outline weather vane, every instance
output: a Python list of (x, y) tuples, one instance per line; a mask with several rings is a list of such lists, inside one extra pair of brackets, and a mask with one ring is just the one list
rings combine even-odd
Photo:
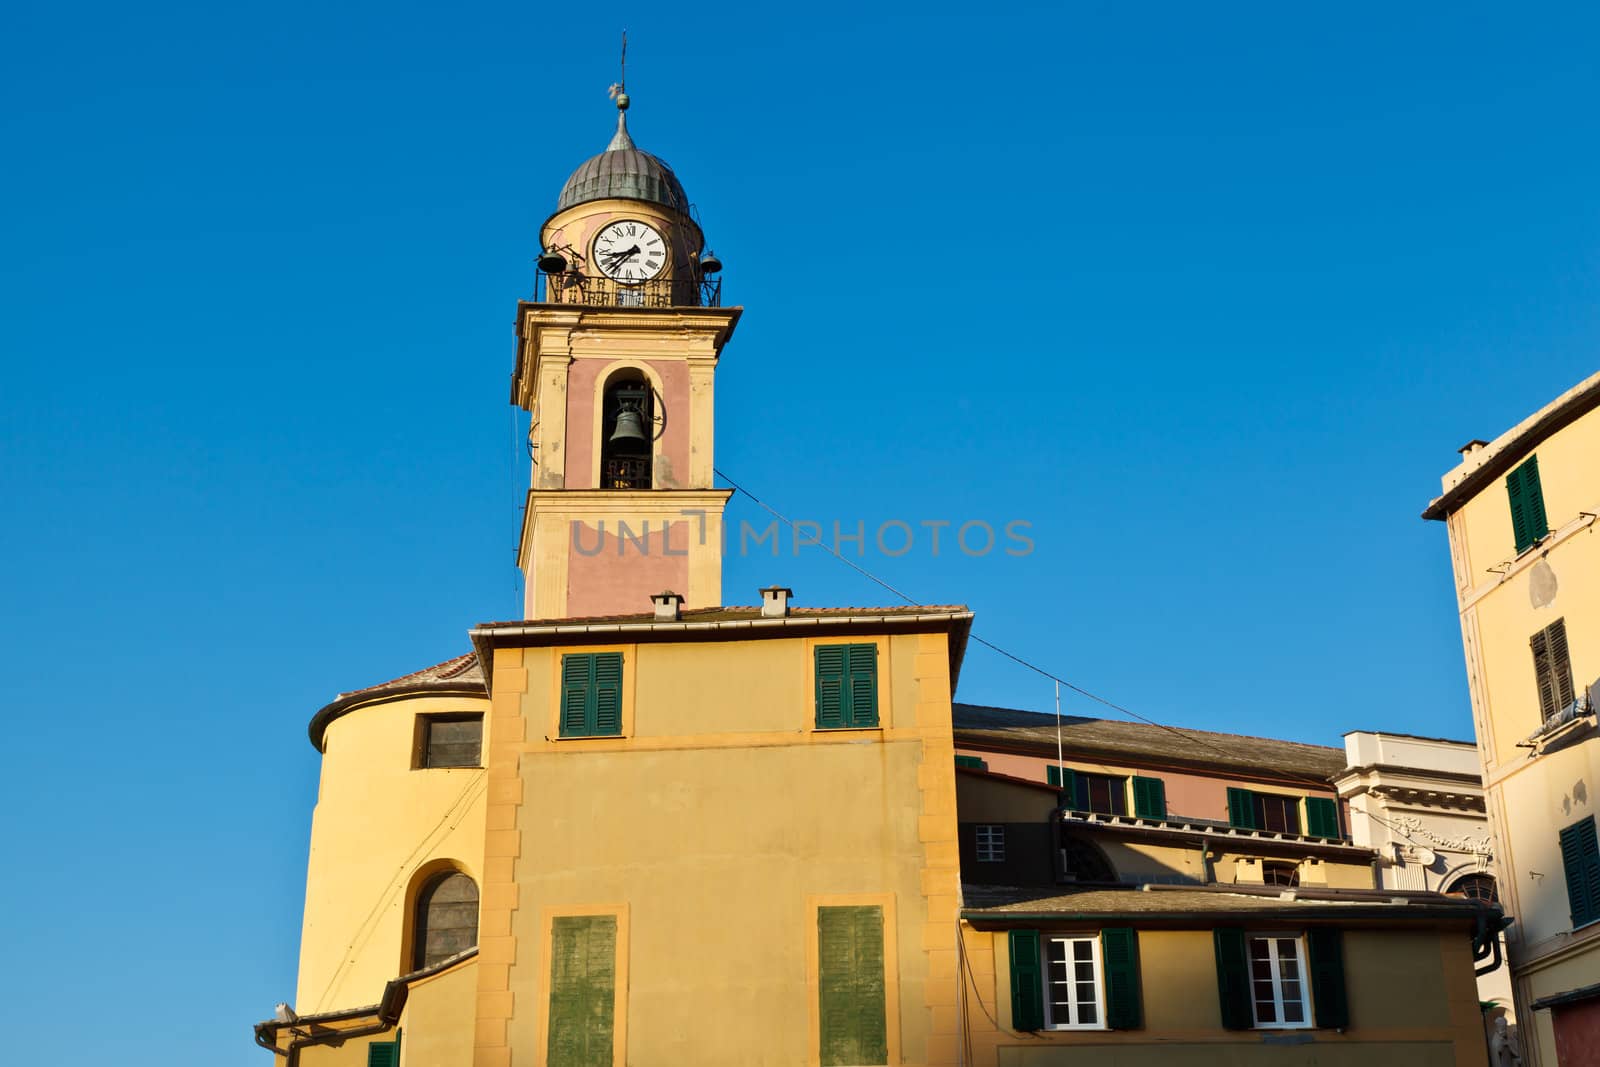
[(619, 68), (619, 81), (611, 85), (608, 90), (608, 95), (617, 105), (620, 110), (627, 110), (629, 100), (625, 90), (625, 73), (627, 40), (625, 28), (622, 32), (621, 53)]

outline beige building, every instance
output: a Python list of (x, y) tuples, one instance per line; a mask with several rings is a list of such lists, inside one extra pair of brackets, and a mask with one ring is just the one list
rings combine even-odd
[(1473, 440), (1461, 449), (1462, 462), (1443, 478), (1443, 493), (1428, 505), (1423, 517), (1447, 522), (1476, 734), (1503, 906), (1513, 920), (1507, 942), (1524, 1054), (1529, 1067), (1564, 1067), (1593, 1063), (1600, 1044), (1600, 858), (1596, 820), (1600, 767), (1600, 732), (1596, 728), (1596, 680), (1600, 675), (1600, 465), (1600, 373), (1585, 380), (1491, 442)]
[[(1374, 851), (1374, 879), (1380, 889), (1431, 890), (1493, 902), (1498, 902), (1498, 873), (1486, 810), (1477, 749), (1474, 743), (1386, 732), (1352, 731), (1344, 735), (1347, 766), (1332, 779), (1347, 807), (1351, 841)], [(1492, 1017), (1505, 1017), (1514, 1028), (1514, 1011), (1509, 968), (1500, 965), (1478, 977), (1479, 999), (1498, 1006)], [(1504, 960), (1503, 934), (1498, 943)]]

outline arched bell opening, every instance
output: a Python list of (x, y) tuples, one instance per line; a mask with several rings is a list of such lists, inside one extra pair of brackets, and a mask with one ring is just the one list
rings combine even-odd
[(655, 428), (655, 399), (650, 382), (641, 375), (617, 377), (607, 384), (602, 405), (602, 435), (600, 487), (604, 489), (651, 489), (653, 482), (653, 459)]

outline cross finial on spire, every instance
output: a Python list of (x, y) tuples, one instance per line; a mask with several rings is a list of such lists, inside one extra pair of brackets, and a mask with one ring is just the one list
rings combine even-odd
[(608, 146), (607, 151), (615, 151), (635, 148), (627, 129), (625, 113), (631, 101), (625, 90), (625, 73), (627, 40), (625, 28), (622, 33), (621, 60), (619, 66), (619, 81), (609, 87), (608, 94), (615, 103), (619, 111), (617, 130), (612, 140)]
[(622, 32), (621, 56), (619, 67), (619, 80), (608, 88), (608, 95), (615, 101), (619, 111), (625, 111), (629, 105), (629, 99), (625, 89), (625, 74), (627, 41), (625, 28)]

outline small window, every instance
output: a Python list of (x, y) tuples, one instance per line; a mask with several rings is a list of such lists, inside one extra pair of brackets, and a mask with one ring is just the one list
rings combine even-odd
[(477, 945), (479, 897), (477, 886), (470, 877), (460, 871), (450, 871), (436, 876), (425, 885), (417, 898), (413, 931), (413, 968), (421, 970)]
[(1591, 816), (1560, 831), (1560, 843), (1567, 891), (1571, 912), (1572, 926), (1576, 928), (1600, 919), (1600, 841), (1597, 841), (1596, 820)]
[(1251, 996), (1255, 1027), (1275, 1029), (1311, 1027), (1312, 1023), (1309, 1007), (1304, 964), (1305, 954), (1302, 940), (1298, 937), (1271, 935), (1247, 937), (1249, 955)]
[(456, 714), (422, 715), (418, 717), (418, 757), (414, 766), (420, 768), (476, 768), (481, 766), (483, 715), (462, 713)]
[(1281, 861), (1263, 861), (1262, 866), (1262, 875), (1264, 884), (1271, 886), (1290, 887), (1297, 887), (1300, 881), (1298, 864)]
[(1301, 797), (1256, 792), (1230, 787), (1227, 791), (1227, 804), (1230, 825), (1235, 827), (1298, 835), (1302, 833), (1299, 811)]
[(620, 736), (622, 732), (622, 654), (617, 652), (569, 654), (562, 656), (562, 685), (559, 736), (563, 738)]
[(1073, 810), (1110, 815), (1126, 815), (1128, 810), (1127, 793), (1127, 777), (1075, 772), (1071, 775), (1074, 798)]
[(1099, 937), (1077, 937), (1049, 938), (1046, 942), (1046, 1026), (1051, 1029), (1105, 1029)]
[(817, 729), (862, 728), (878, 727), (879, 721), (877, 702), (877, 645), (869, 643), (841, 645), (820, 645), (815, 648), (815, 725)]
[(1445, 891), (1449, 894), (1456, 895), (1489, 903), (1499, 903), (1497, 884), (1493, 876), (1482, 873), (1474, 873), (1465, 875), (1458, 879)]
[(396, 1030), (395, 1040), (383, 1042), (373, 1042), (367, 1046), (367, 1067), (399, 1067), (400, 1031)]
[(1516, 550), (1519, 554), (1543, 539), (1549, 533), (1536, 455), (1511, 472), (1506, 482)]
[(1575, 690), (1564, 619), (1558, 619), (1531, 637), (1530, 641), (1538, 696), (1543, 720), (1548, 720), (1569, 708), (1575, 700)]
[(1004, 826), (999, 824), (981, 824), (976, 827), (976, 857), (979, 862), (1003, 862), (1005, 858), (1005, 837)]

